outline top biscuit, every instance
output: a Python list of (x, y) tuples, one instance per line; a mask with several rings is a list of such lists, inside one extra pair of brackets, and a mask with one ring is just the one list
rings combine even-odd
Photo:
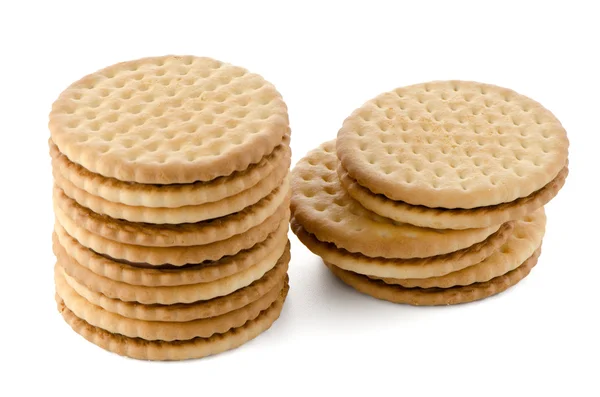
[(156, 184), (189, 183), (209, 180), (243, 170), (259, 161), (281, 143), (289, 128), (286, 104), (274, 87), (260, 76), (241, 68), (212, 59), (190, 56), (164, 56), (135, 60), (117, 64), (88, 75), (67, 88), (54, 103), (49, 118), (49, 127), (53, 141), (70, 160), (96, 173), (124, 181)]
[(353, 112), (344, 122), (338, 134), (336, 151), (342, 166), (353, 179), (376, 194), (382, 194), (390, 199), (430, 207), (453, 208), (472, 208), (509, 202), (529, 195), (552, 181), (566, 164), (569, 144), (565, 130), (553, 114), (538, 103), (509, 89), (475, 82), (459, 81), (437, 81), (397, 89), (377, 96)]

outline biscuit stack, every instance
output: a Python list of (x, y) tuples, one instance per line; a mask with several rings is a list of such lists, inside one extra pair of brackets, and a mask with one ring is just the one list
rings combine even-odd
[(54, 180), (53, 199), (56, 218), (54, 236), (56, 300), (64, 319), (75, 331), (104, 349), (139, 359), (174, 360), (203, 357), (237, 347), (269, 328), (279, 315), (288, 291), (287, 269), (290, 256), (288, 239), (290, 140), (287, 107), (274, 87), (261, 77), (246, 70), (208, 58), (167, 56), (120, 63), (94, 73), (69, 86), (54, 103), (50, 116), (50, 147)]
[(302, 159), (292, 172), (292, 228), (299, 238), (311, 251), (320, 256), (335, 275), (359, 291), (384, 300), (415, 305), (445, 305), (474, 301), (502, 292), (528, 275), (540, 255), (546, 220), (543, 207), (559, 192), (567, 176), (568, 138), (559, 121), (538, 103), (511, 90), (481, 83), (458, 81), (441, 81), (401, 88), (382, 94), (367, 102), (346, 119), (335, 141), (325, 143)]

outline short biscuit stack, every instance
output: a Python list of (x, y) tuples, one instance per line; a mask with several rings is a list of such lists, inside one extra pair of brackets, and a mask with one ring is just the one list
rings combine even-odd
[(481, 83), (458, 81), (441, 81), (401, 88), (382, 94), (367, 102), (346, 119), (335, 141), (327, 142), (300, 161), (292, 173), (292, 228), (302, 242), (323, 260), (336, 276), (359, 291), (385, 300), (416, 305), (445, 305), (474, 301), (502, 292), (525, 277), (535, 265), (540, 254), (546, 221), (543, 206), (553, 198), (564, 184), (567, 174), (568, 142), (565, 131), (558, 120), (538, 103), (511, 90)]
[(56, 219), (53, 246), (56, 257), (55, 276), (57, 306), (68, 324), (88, 340), (108, 350), (134, 358), (156, 360), (174, 360), (203, 357), (237, 347), (269, 328), (279, 315), (288, 291), (287, 270), (290, 255), (288, 243), (290, 139), (286, 105), (275, 88), (261, 77), (246, 70), (208, 58), (167, 56), (120, 63), (87, 76), (67, 88), (54, 103), (50, 117), (50, 148), (55, 184), (53, 196)]

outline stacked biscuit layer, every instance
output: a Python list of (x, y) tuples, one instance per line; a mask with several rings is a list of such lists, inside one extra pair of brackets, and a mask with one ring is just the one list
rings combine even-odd
[(278, 318), (288, 291), (287, 269), (290, 256), (288, 240), (290, 137), (286, 105), (275, 88), (261, 77), (246, 70), (208, 58), (168, 56), (119, 63), (87, 76), (67, 88), (54, 103), (50, 117), (50, 150), (54, 180), (53, 199), (56, 219), (54, 234), (56, 300), (63, 317), (76, 332), (109, 351), (139, 359), (174, 360), (203, 357), (237, 347), (266, 330)]
[(357, 290), (381, 299), (416, 305), (444, 305), (474, 301), (502, 292), (528, 275), (540, 255), (546, 220), (543, 206), (553, 198), (564, 184), (567, 175), (568, 139), (559, 121), (538, 103), (511, 90), (481, 83), (458, 81), (441, 81), (401, 88), (382, 94), (367, 102), (346, 119), (335, 141), (325, 143), (301, 160), (292, 173), (292, 228), (302, 242), (323, 260), (334, 274)]

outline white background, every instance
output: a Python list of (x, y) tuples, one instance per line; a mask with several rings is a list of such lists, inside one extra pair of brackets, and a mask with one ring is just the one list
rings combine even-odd
[[(598, 12), (584, 2), (568, 1), (559, 7), (550, 2), (412, 2), (290, 2), (181, 2), (169, 0), (160, 3), (142, 2), (1, 2), (0, 19), (1, 208), (2, 298), (0, 396), (22, 395), (37, 391), (75, 395), (239, 395), (377, 395), (540, 395), (551, 392), (559, 395), (600, 396), (599, 297), (598, 215), (600, 80)], [(482, 302), (448, 308), (415, 308), (374, 300), (340, 284), (292, 234), (291, 292), (280, 320), (265, 334), (237, 350), (206, 359), (175, 363), (140, 362), (105, 352), (72, 332), (55, 309), (53, 286), (51, 176), (47, 143), (47, 117), (52, 101), (70, 83), (88, 73), (118, 61), (168, 53), (204, 55), (246, 67), (275, 83), (289, 105), (293, 136), (294, 162), (322, 141), (334, 138), (343, 118), (373, 95), (396, 87), (436, 79), (472, 79), (510, 87), (543, 103), (564, 123), (570, 137), (570, 174), (566, 186), (547, 208), (548, 228), (541, 260), (530, 276), (509, 292)]]

